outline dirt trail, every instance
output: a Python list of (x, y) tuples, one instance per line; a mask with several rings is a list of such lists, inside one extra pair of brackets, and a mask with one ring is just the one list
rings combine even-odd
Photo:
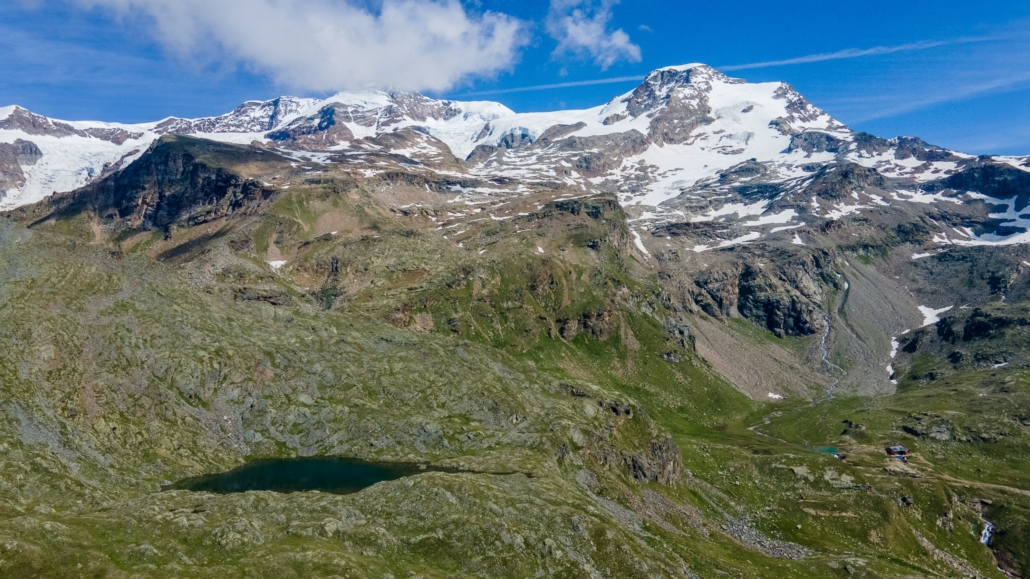
[(999, 491), (1010, 492), (1030, 497), (1030, 490), (1026, 490), (1000, 485), (971, 481), (937, 473), (930, 475), (941, 480), (969, 486), (987, 489)]

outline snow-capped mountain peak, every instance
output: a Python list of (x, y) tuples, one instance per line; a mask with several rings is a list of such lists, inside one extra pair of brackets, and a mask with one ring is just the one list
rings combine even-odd
[[(912, 138), (885, 139), (857, 134), (784, 83), (751, 83), (730, 77), (709, 66), (697, 63), (656, 69), (636, 88), (591, 109), (537, 113), (516, 113), (499, 103), (438, 100), (414, 93), (375, 90), (341, 93), (322, 99), (283, 96), (269, 101), (248, 101), (225, 115), (197, 119), (169, 118), (154, 123), (134, 124), (57, 121), (14, 106), (0, 109), (0, 158), (8, 159), (0, 170), (0, 208), (9, 209), (77, 188), (113, 170), (127, 166), (163, 134), (186, 134), (217, 141), (274, 148), (293, 158), (317, 153), (320, 159), (360, 163), (366, 153), (396, 146), (395, 154), (434, 170), (456, 171), (472, 177), (516, 180), (524, 187), (559, 186), (586, 191), (601, 190), (615, 193), (625, 206), (654, 208), (646, 213), (657, 218), (684, 212), (671, 202), (709, 184), (747, 178), (778, 184), (811, 177), (814, 166), (847, 162), (914, 185), (944, 178), (975, 161), (974, 157), (941, 149)], [(510, 194), (505, 191), (490, 192), (489, 188), (461, 193), (468, 196)], [(1006, 164), (1025, 171), (1026, 159), (1014, 158)], [(401, 132), (403, 138), (372, 142), (387, 134)], [(442, 161), (440, 155), (448, 150), (453, 159)]]

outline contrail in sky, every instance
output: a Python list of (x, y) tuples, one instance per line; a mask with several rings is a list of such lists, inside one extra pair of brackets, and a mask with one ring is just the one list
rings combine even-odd
[(729, 71), (812, 63), (833, 60), (858, 58), (860, 57), (890, 54), (900, 52), (924, 50), (947, 45), (980, 42), (999, 39), (995, 37), (980, 37), (978, 38), (966, 38), (944, 41), (924, 41), (893, 46), (883, 46), (864, 49), (846, 49), (830, 53), (813, 54), (789, 59), (716, 67), (720, 70)]
[(628, 82), (640, 82), (644, 80), (645, 76), (627, 76), (604, 79), (600, 79), (530, 86), (482, 91), (465, 93), (458, 96), (481, 96), (499, 94), (522, 92), (546, 90), (608, 84)]

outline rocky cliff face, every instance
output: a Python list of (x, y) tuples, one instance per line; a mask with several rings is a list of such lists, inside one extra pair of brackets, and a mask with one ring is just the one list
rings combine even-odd
[(33, 142), (17, 139), (12, 144), (0, 143), (0, 197), (8, 190), (22, 187), (25, 183), (24, 169), (36, 164), (43, 154)]
[(125, 169), (67, 196), (56, 198), (35, 210), (34, 215), (43, 220), (81, 214), (91, 214), (103, 221), (122, 221), (131, 227), (143, 230), (166, 230), (174, 225), (191, 226), (234, 215), (252, 213), (264, 206), (273, 198), (273, 190), (257, 182), (202, 160), (228, 153), (241, 161), (250, 156), (252, 162), (271, 162), (279, 159), (275, 155), (258, 150), (251, 151), (180, 137), (169, 137), (156, 142), (139, 160)]

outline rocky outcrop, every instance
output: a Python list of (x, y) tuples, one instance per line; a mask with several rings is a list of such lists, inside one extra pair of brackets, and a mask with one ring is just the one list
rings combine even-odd
[[(815, 121), (826, 115), (826, 113), (813, 105), (806, 99), (792, 86), (782, 82), (780, 86), (774, 93), (774, 98), (783, 100), (787, 102), (785, 109), (788, 115), (785, 119), (788, 123), (793, 123), (800, 122), (807, 123)], [(839, 128), (844, 128), (841, 124)]]
[(179, 134), (186, 135), (208, 133), (208, 134), (237, 132), (242, 133), (263, 133), (271, 130), (280, 124), (286, 118), (299, 112), (305, 107), (315, 102), (313, 99), (303, 99), (292, 97), (282, 97), (269, 101), (247, 101), (230, 113), (221, 116), (196, 119), (171, 118), (158, 124), (154, 130), (157, 134)]
[(822, 309), (819, 304), (799, 294), (789, 286), (748, 265), (740, 277), (737, 309), (742, 316), (764, 327), (780, 338), (786, 335), (810, 335), (816, 333), (824, 325), (819, 323), (822, 318)]
[(633, 455), (626, 457), (626, 467), (633, 478), (640, 482), (657, 482), (661, 484), (672, 484), (678, 481), (683, 472), (683, 467), (681, 451), (670, 436), (664, 439), (651, 441), (646, 453), (639, 455)]
[(671, 437), (652, 439), (646, 443), (646, 448), (633, 452), (620, 449), (610, 441), (612, 431), (594, 438), (587, 446), (588, 454), (601, 464), (610, 468), (623, 469), (625, 473), (638, 482), (643, 483), (655, 482), (668, 485), (674, 484), (679, 481), (684, 472), (681, 451)]
[(0, 120), (0, 130), (20, 131), (28, 135), (48, 136), (60, 138), (74, 136), (89, 138), (94, 138), (120, 145), (128, 140), (142, 138), (143, 133), (129, 131), (119, 128), (90, 128), (83, 130), (76, 129), (71, 125), (54, 120), (18, 107), (5, 119)]
[(23, 186), (25, 182), (23, 167), (33, 166), (43, 155), (38, 146), (31, 142), (18, 139), (13, 143), (0, 143), (0, 198), (5, 191)]
[[(899, 360), (895, 367), (902, 370), (899, 374), (921, 381), (936, 381), (954, 370), (994, 370), (1002, 368), (1016, 368), (1030, 366), (1030, 320), (1021, 306), (1000, 303), (969, 310), (959, 310), (953, 315), (943, 317), (936, 324), (913, 332), (900, 339)], [(911, 366), (914, 357), (931, 355), (946, 363), (931, 370), (923, 369), (913, 375)]]
[(916, 137), (898, 137), (896, 141), (895, 158), (899, 160), (904, 160), (912, 158), (925, 162), (939, 162), (956, 161), (961, 159), (951, 152), (935, 145), (931, 145)]
[[(269, 133), (265, 136), (286, 148), (305, 150), (324, 150), (355, 139), (353, 132), (346, 124), (352, 124), (378, 133), (404, 122), (425, 122), (429, 120), (450, 120), (463, 112), (450, 101), (437, 101), (418, 94), (394, 92), (386, 95), (386, 103), (366, 103), (332, 102), (321, 108), (317, 114), (296, 119), (279, 129)], [(279, 122), (282, 118), (274, 115), (268, 118), (270, 123)], [(270, 125), (266, 130), (272, 130)]]
[(119, 128), (86, 128), (83, 132), (92, 137), (102, 140), (110, 142), (117, 145), (121, 145), (130, 140), (134, 140), (142, 138), (145, 134), (140, 132), (132, 132)]
[(750, 180), (759, 177), (763, 177), (769, 173), (769, 168), (764, 164), (753, 160), (749, 160), (729, 168), (721, 173), (719, 179), (720, 183), (731, 183), (744, 180)]
[(258, 210), (272, 199), (274, 191), (255, 181), (243, 178), (229, 170), (200, 161), (201, 157), (216, 158), (221, 153), (235, 155), (250, 155), (253, 162), (281, 160), (276, 154), (259, 149), (247, 149), (179, 136), (161, 138), (141, 158), (126, 169), (85, 187), (69, 195), (54, 198), (38, 210), (52, 209), (40, 221), (60, 216), (92, 213), (105, 220), (123, 220), (131, 227), (144, 230), (167, 229), (177, 223), (196, 225), (233, 214)]
[(351, 130), (338, 120), (338, 115), (346, 110), (340, 105), (335, 104), (323, 108), (317, 115), (300, 119), (288, 125), (284, 128), (267, 134), (266, 136), (281, 146), (292, 149), (315, 151), (327, 149), (345, 142), (353, 141), (355, 137)]
[(60, 137), (77, 136), (89, 136), (84, 132), (76, 129), (70, 125), (56, 121), (40, 115), (35, 114), (23, 108), (16, 107), (6, 119), (0, 120), (0, 130), (20, 131), (28, 135)]
[(724, 82), (730, 82), (729, 78), (709, 67), (702, 66), (686, 70), (672, 69), (663, 69), (650, 74), (645, 81), (633, 91), (626, 101), (626, 112), (634, 118), (646, 115), (651, 119), (648, 136), (656, 144), (680, 144), (688, 141), (693, 131), (698, 127), (713, 122), (707, 96), (712, 78), (717, 77)]
[(749, 263), (706, 269), (694, 275), (693, 286), (687, 290), (693, 306), (716, 318), (723, 318), (739, 315), (767, 329), (780, 337), (787, 335), (812, 335), (824, 327), (822, 303), (825, 294), (817, 281), (819, 267), (814, 258), (808, 257), (799, 259), (784, 255), (781, 261), (772, 256), (761, 265)]
[(854, 135), (853, 148), (857, 152), (872, 156), (881, 155), (891, 150), (893, 145), (890, 140), (878, 137), (865, 132), (859, 132)]
[(933, 192), (951, 189), (958, 192), (972, 191), (998, 199), (1007, 199), (1016, 198), (1015, 211), (1021, 211), (1030, 204), (1030, 173), (1007, 165), (986, 162), (968, 168), (943, 180), (927, 184), (923, 189)]
[(837, 138), (830, 134), (817, 131), (806, 131), (792, 137), (790, 145), (787, 150), (787, 152), (801, 151), (807, 153), (809, 157), (814, 153), (830, 152), (831, 153), (837, 153), (846, 148), (847, 142)]
[(822, 166), (815, 175), (809, 188), (810, 192), (823, 199), (836, 202), (851, 196), (858, 192), (872, 192), (876, 190), (884, 191), (890, 187), (890, 181), (875, 169), (848, 162)]

